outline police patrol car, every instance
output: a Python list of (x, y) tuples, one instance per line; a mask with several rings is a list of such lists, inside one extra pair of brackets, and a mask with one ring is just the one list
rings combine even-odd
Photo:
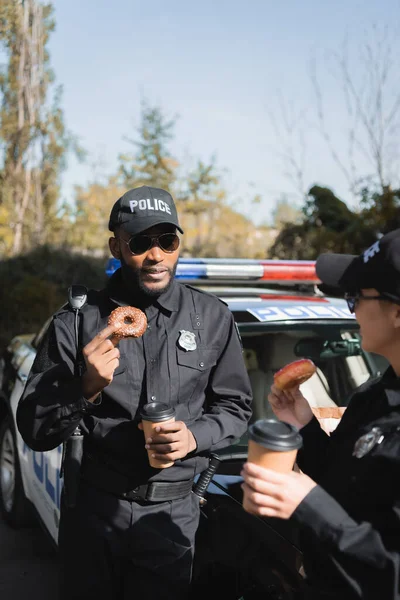
[[(362, 351), (356, 322), (343, 299), (327, 297), (319, 290), (314, 261), (290, 261), (203, 259), (180, 258), (176, 274), (177, 279), (200, 287), (217, 295), (229, 305), (239, 329), (243, 346), (243, 353), (253, 390), (253, 420), (273, 416), (267, 398), (275, 371), (299, 357), (310, 357), (317, 366), (317, 373), (303, 385), (301, 390), (329, 432), (339, 420), (323, 419), (323, 411), (328, 408), (344, 407), (352, 391), (370, 377), (378, 374), (385, 367), (383, 359)], [(212, 456), (206, 482), (202, 481), (195, 492), (204, 497), (196, 557), (195, 572), (200, 598), (203, 588), (211, 599), (210, 582), (222, 579), (226, 598), (255, 598), (259, 592), (267, 599), (296, 584), (301, 558), (296, 542), (296, 534), (284, 521), (260, 519), (244, 512), (241, 507), (240, 468), (246, 457), (246, 435), (240, 443)], [(37, 516), (53, 541), (57, 543), (62, 480), (60, 473), (62, 446), (47, 452), (35, 452), (26, 446), (16, 428), (15, 421), (16, 408), (21, 395), (39, 343), (47, 328), (47, 322), (36, 335), (20, 335), (12, 340), (0, 365), (0, 508), (5, 520), (14, 528), (30, 523), (33, 513)], [(270, 554), (274, 548), (274, 569), (265, 569), (265, 556)], [(120, 264), (111, 258), (105, 270), (109, 276)]]

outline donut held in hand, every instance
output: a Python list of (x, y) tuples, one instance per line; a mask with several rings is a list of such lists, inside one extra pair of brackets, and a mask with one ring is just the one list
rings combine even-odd
[(110, 338), (114, 345), (117, 345), (120, 340), (124, 338), (131, 337), (137, 338), (143, 335), (147, 328), (147, 318), (144, 312), (137, 308), (130, 306), (122, 306), (113, 310), (109, 316), (108, 321), (108, 325), (116, 329)]
[(277, 388), (281, 390), (287, 390), (298, 386), (310, 378), (316, 371), (316, 367), (312, 360), (304, 358), (292, 362), (276, 372), (274, 375), (274, 383)]

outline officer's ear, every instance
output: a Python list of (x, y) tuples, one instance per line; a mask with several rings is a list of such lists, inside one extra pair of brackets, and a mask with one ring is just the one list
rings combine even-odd
[(120, 259), (120, 255), (121, 253), (119, 240), (115, 237), (110, 237), (109, 240), (109, 248), (111, 253), (114, 258)]

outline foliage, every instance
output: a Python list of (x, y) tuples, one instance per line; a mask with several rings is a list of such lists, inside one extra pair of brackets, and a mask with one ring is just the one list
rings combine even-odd
[(105, 256), (109, 255), (108, 244), (108, 240), (111, 233), (108, 229), (108, 221), (111, 208), (117, 199), (124, 193), (125, 189), (118, 184), (116, 177), (110, 177), (105, 184), (95, 182), (90, 184), (85, 188), (80, 186), (76, 186), (75, 210), (72, 224), (66, 230), (66, 242), (69, 247), (92, 254), (100, 256)]
[(147, 100), (142, 100), (141, 115), (137, 138), (124, 138), (137, 149), (134, 154), (120, 154), (120, 182), (127, 189), (145, 185), (149, 185), (168, 190), (172, 189), (175, 179), (175, 171), (178, 165), (177, 161), (171, 157), (168, 147), (168, 143), (173, 137), (173, 130), (177, 119), (167, 119), (159, 107), (150, 105)]
[(49, 36), (54, 28), (51, 5), (32, 0), (4, 0), (0, 6), (0, 48), (5, 51), (7, 62), (0, 76), (0, 147), (3, 155), (0, 159), (0, 256), (13, 256), (48, 243), (54, 248), (67, 248), (89, 255), (103, 257), (108, 254), (108, 216), (113, 203), (129, 188), (147, 185), (168, 189), (175, 198), (182, 223), (186, 223), (181, 252), (188, 255), (264, 256), (267, 236), (228, 204), (223, 175), (213, 160), (196, 160), (193, 168), (181, 165), (171, 153), (170, 145), (175, 133), (176, 117), (167, 117), (161, 108), (144, 100), (141, 106), (139, 126), (134, 136), (125, 138), (130, 143), (131, 153), (120, 154), (118, 170), (106, 179), (98, 179), (76, 188), (74, 202), (60, 203), (59, 177), (65, 166), (68, 152), (81, 153), (76, 141), (66, 129), (61, 106), (61, 88), (57, 88), (52, 96), (54, 79), (47, 49)]
[(68, 287), (73, 283), (78, 283), (95, 288), (100, 288), (104, 285), (106, 278), (104, 271), (105, 264), (104, 259), (97, 259), (56, 249), (49, 246), (43, 246), (28, 253), (0, 261), (0, 279), (2, 283), (0, 290), (0, 305), (2, 309), (0, 313), (0, 353), (14, 335), (28, 333), (35, 333), (52, 313), (66, 302)]
[(303, 222), (299, 224), (287, 224), (283, 227), (270, 249), (271, 258), (314, 259), (321, 253), (330, 251), (342, 253), (357, 254), (374, 242), (381, 235), (400, 226), (400, 192), (387, 189), (381, 194), (377, 192), (370, 193), (367, 189), (363, 189), (362, 208), (359, 212), (351, 211), (343, 201), (336, 197), (329, 188), (313, 185), (303, 207)]
[(51, 100), (50, 95), (54, 78), (49, 62), (47, 47), (49, 36), (54, 28), (51, 4), (42, 4), (33, 0), (3, 0), (0, 4), (0, 46), (5, 53), (7, 61), (0, 73), (0, 209), (0, 252), (4, 255), (13, 255), (36, 244), (42, 244), (50, 240), (53, 226), (58, 217), (59, 177), (65, 165), (66, 154), (71, 148), (79, 153), (75, 140), (65, 128), (63, 112), (60, 107), (61, 89), (57, 88)]
[(221, 176), (213, 159), (208, 165), (199, 159), (194, 167), (184, 177), (176, 194), (178, 208), (181, 220), (184, 225), (185, 235), (183, 239), (183, 253), (192, 256), (217, 256), (215, 235), (219, 233), (218, 221), (226, 200), (226, 194), (221, 184)]
[(361, 194), (361, 205), (363, 209), (361, 213), (365, 226), (372, 229), (378, 234), (383, 234), (400, 227), (400, 189), (392, 190), (390, 186), (385, 186), (382, 192), (376, 191), (371, 191), (367, 188), (362, 189)]
[[(59, 239), (65, 239), (67, 246), (101, 256), (108, 255), (108, 217), (112, 205), (127, 189), (143, 185), (149, 185), (169, 190), (175, 199), (181, 223), (185, 233), (182, 239), (182, 254), (186, 256), (214, 256), (265, 257), (268, 238), (263, 227), (262, 232), (248, 219), (228, 205), (222, 174), (213, 158), (208, 162), (197, 160), (192, 168), (183, 168), (172, 155), (168, 143), (173, 139), (175, 119), (167, 119), (160, 108), (144, 101), (141, 108), (140, 122), (135, 138), (128, 138), (137, 153), (121, 155), (118, 172), (104, 183), (94, 181), (86, 187), (77, 187), (76, 192), (74, 212), (71, 216), (70, 223), (66, 222), (64, 238), (60, 234)], [(67, 211), (64, 215), (64, 221), (68, 220)]]
[(267, 227), (257, 227), (243, 215), (235, 211), (230, 207), (224, 204), (219, 206), (210, 200), (200, 218), (194, 213), (183, 210), (181, 220), (184, 231), (182, 251), (183, 256), (206, 257), (247, 258), (265, 258), (271, 242), (270, 231)]
[(309, 223), (318, 227), (323, 226), (329, 230), (339, 232), (348, 227), (353, 221), (355, 216), (343, 201), (336, 197), (332, 191), (328, 188), (319, 186), (313, 186), (309, 191), (308, 197), (305, 202), (304, 211)]
[[(280, 230), (285, 224), (290, 223), (296, 223), (301, 222), (302, 213), (297, 207), (290, 203), (289, 199), (283, 194), (280, 199), (276, 202), (274, 210), (272, 212), (272, 217), (273, 227)], [(256, 200), (253, 202), (256, 203)]]

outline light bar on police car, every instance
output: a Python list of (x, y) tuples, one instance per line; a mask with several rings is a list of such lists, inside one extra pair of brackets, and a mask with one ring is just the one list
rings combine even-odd
[[(315, 271), (315, 261), (289, 260), (266, 260), (209, 258), (205, 259), (187, 258), (179, 258), (175, 277), (182, 282), (187, 282), (191, 283), (212, 282), (228, 283), (228, 281), (245, 283), (274, 283), (283, 285), (304, 284), (312, 285), (320, 283)], [(120, 265), (117, 259), (111, 258), (107, 264), (106, 273), (110, 277)]]
[(286, 261), (282, 260), (271, 260), (267, 261), (261, 261), (263, 266), (263, 273), (262, 280), (272, 282), (283, 281), (312, 283), (316, 284), (320, 283), (320, 281), (316, 274), (315, 267), (315, 261), (310, 261), (290, 260)]

